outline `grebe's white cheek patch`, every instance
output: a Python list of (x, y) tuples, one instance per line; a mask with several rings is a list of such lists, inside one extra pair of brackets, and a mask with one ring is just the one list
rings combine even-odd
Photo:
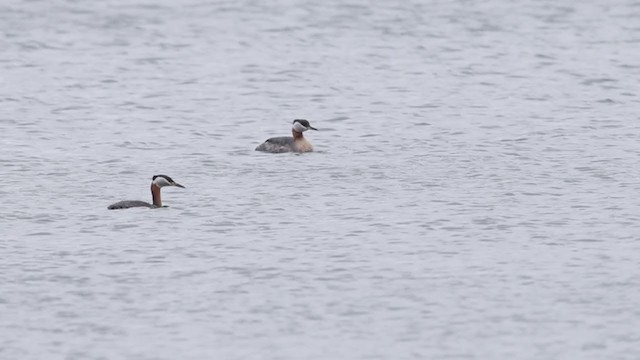
[(308, 130), (307, 128), (298, 122), (295, 122), (293, 125), (293, 130), (297, 131), (298, 132), (303, 132)]
[(160, 187), (169, 186), (170, 184), (164, 177), (160, 176), (158, 176), (153, 182), (156, 186)]

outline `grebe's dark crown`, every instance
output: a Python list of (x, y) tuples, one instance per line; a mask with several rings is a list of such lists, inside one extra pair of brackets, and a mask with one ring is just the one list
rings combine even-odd
[(164, 178), (170, 183), (174, 183), (173, 178), (172, 180), (169, 176), (160, 174), (158, 175), (154, 175), (152, 178), (152, 180), (156, 180), (156, 178), (160, 177)]
[(304, 119), (296, 119), (292, 122), (295, 123), (297, 122), (306, 127), (309, 127), (310, 125), (309, 121)]

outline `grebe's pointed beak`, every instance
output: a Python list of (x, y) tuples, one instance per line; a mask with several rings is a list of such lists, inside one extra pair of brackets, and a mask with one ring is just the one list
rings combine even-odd
[(175, 183), (174, 181), (173, 185), (181, 188), (186, 188), (184, 186), (178, 183)]
[(309, 129), (313, 130), (317, 130), (315, 131), (319, 130), (311, 126), (309, 126)]

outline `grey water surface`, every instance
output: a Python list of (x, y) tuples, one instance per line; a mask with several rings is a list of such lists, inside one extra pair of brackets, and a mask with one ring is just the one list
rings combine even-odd
[[(68, 0), (4, 0), (0, 8), (0, 359), (640, 359), (640, 100), (640, 3), (636, 0), (539, 1), (477, 0), (342, 1)], [(263, 154), (252, 150), (268, 137), (288, 135), (294, 118), (306, 118), (321, 131), (306, 133), (316, 152), (306, 154)], [(187, 189), (163, 188), (164, 208), (109, 211), (106, 206), (120, 200), (151, 200), (149, 185), (154, 174), (167, 174)]]

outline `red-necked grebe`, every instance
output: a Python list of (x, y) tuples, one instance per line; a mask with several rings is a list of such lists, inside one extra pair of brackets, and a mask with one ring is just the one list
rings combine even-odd
[(142, 201), (121, 201), (108, 206), (108, 209), (125, 209), (135, 207), (139, 207), (158, 208), (163, 207), (161, 199), (161, 193), (160, 188), (167, 186), (176, 186), (181, 188), (185, 188), (176, 182), (168, 176), (164, 175), (155, 175), (152, 177), (151, 190), (153, 203), (152, 204)]
[(256, 147), (255, 151), (262, 151), (272, 153), (297, 152), (309, 152), (313, 151), (313, 146), (304, 138), (303, 133), (308, 130), (318, 130), (310, 125), (309, 121), (302, 119), (297, 119), (293, 121), (292, 133), (293, 137), (275, 137), (267, 139), (265, 142)]

